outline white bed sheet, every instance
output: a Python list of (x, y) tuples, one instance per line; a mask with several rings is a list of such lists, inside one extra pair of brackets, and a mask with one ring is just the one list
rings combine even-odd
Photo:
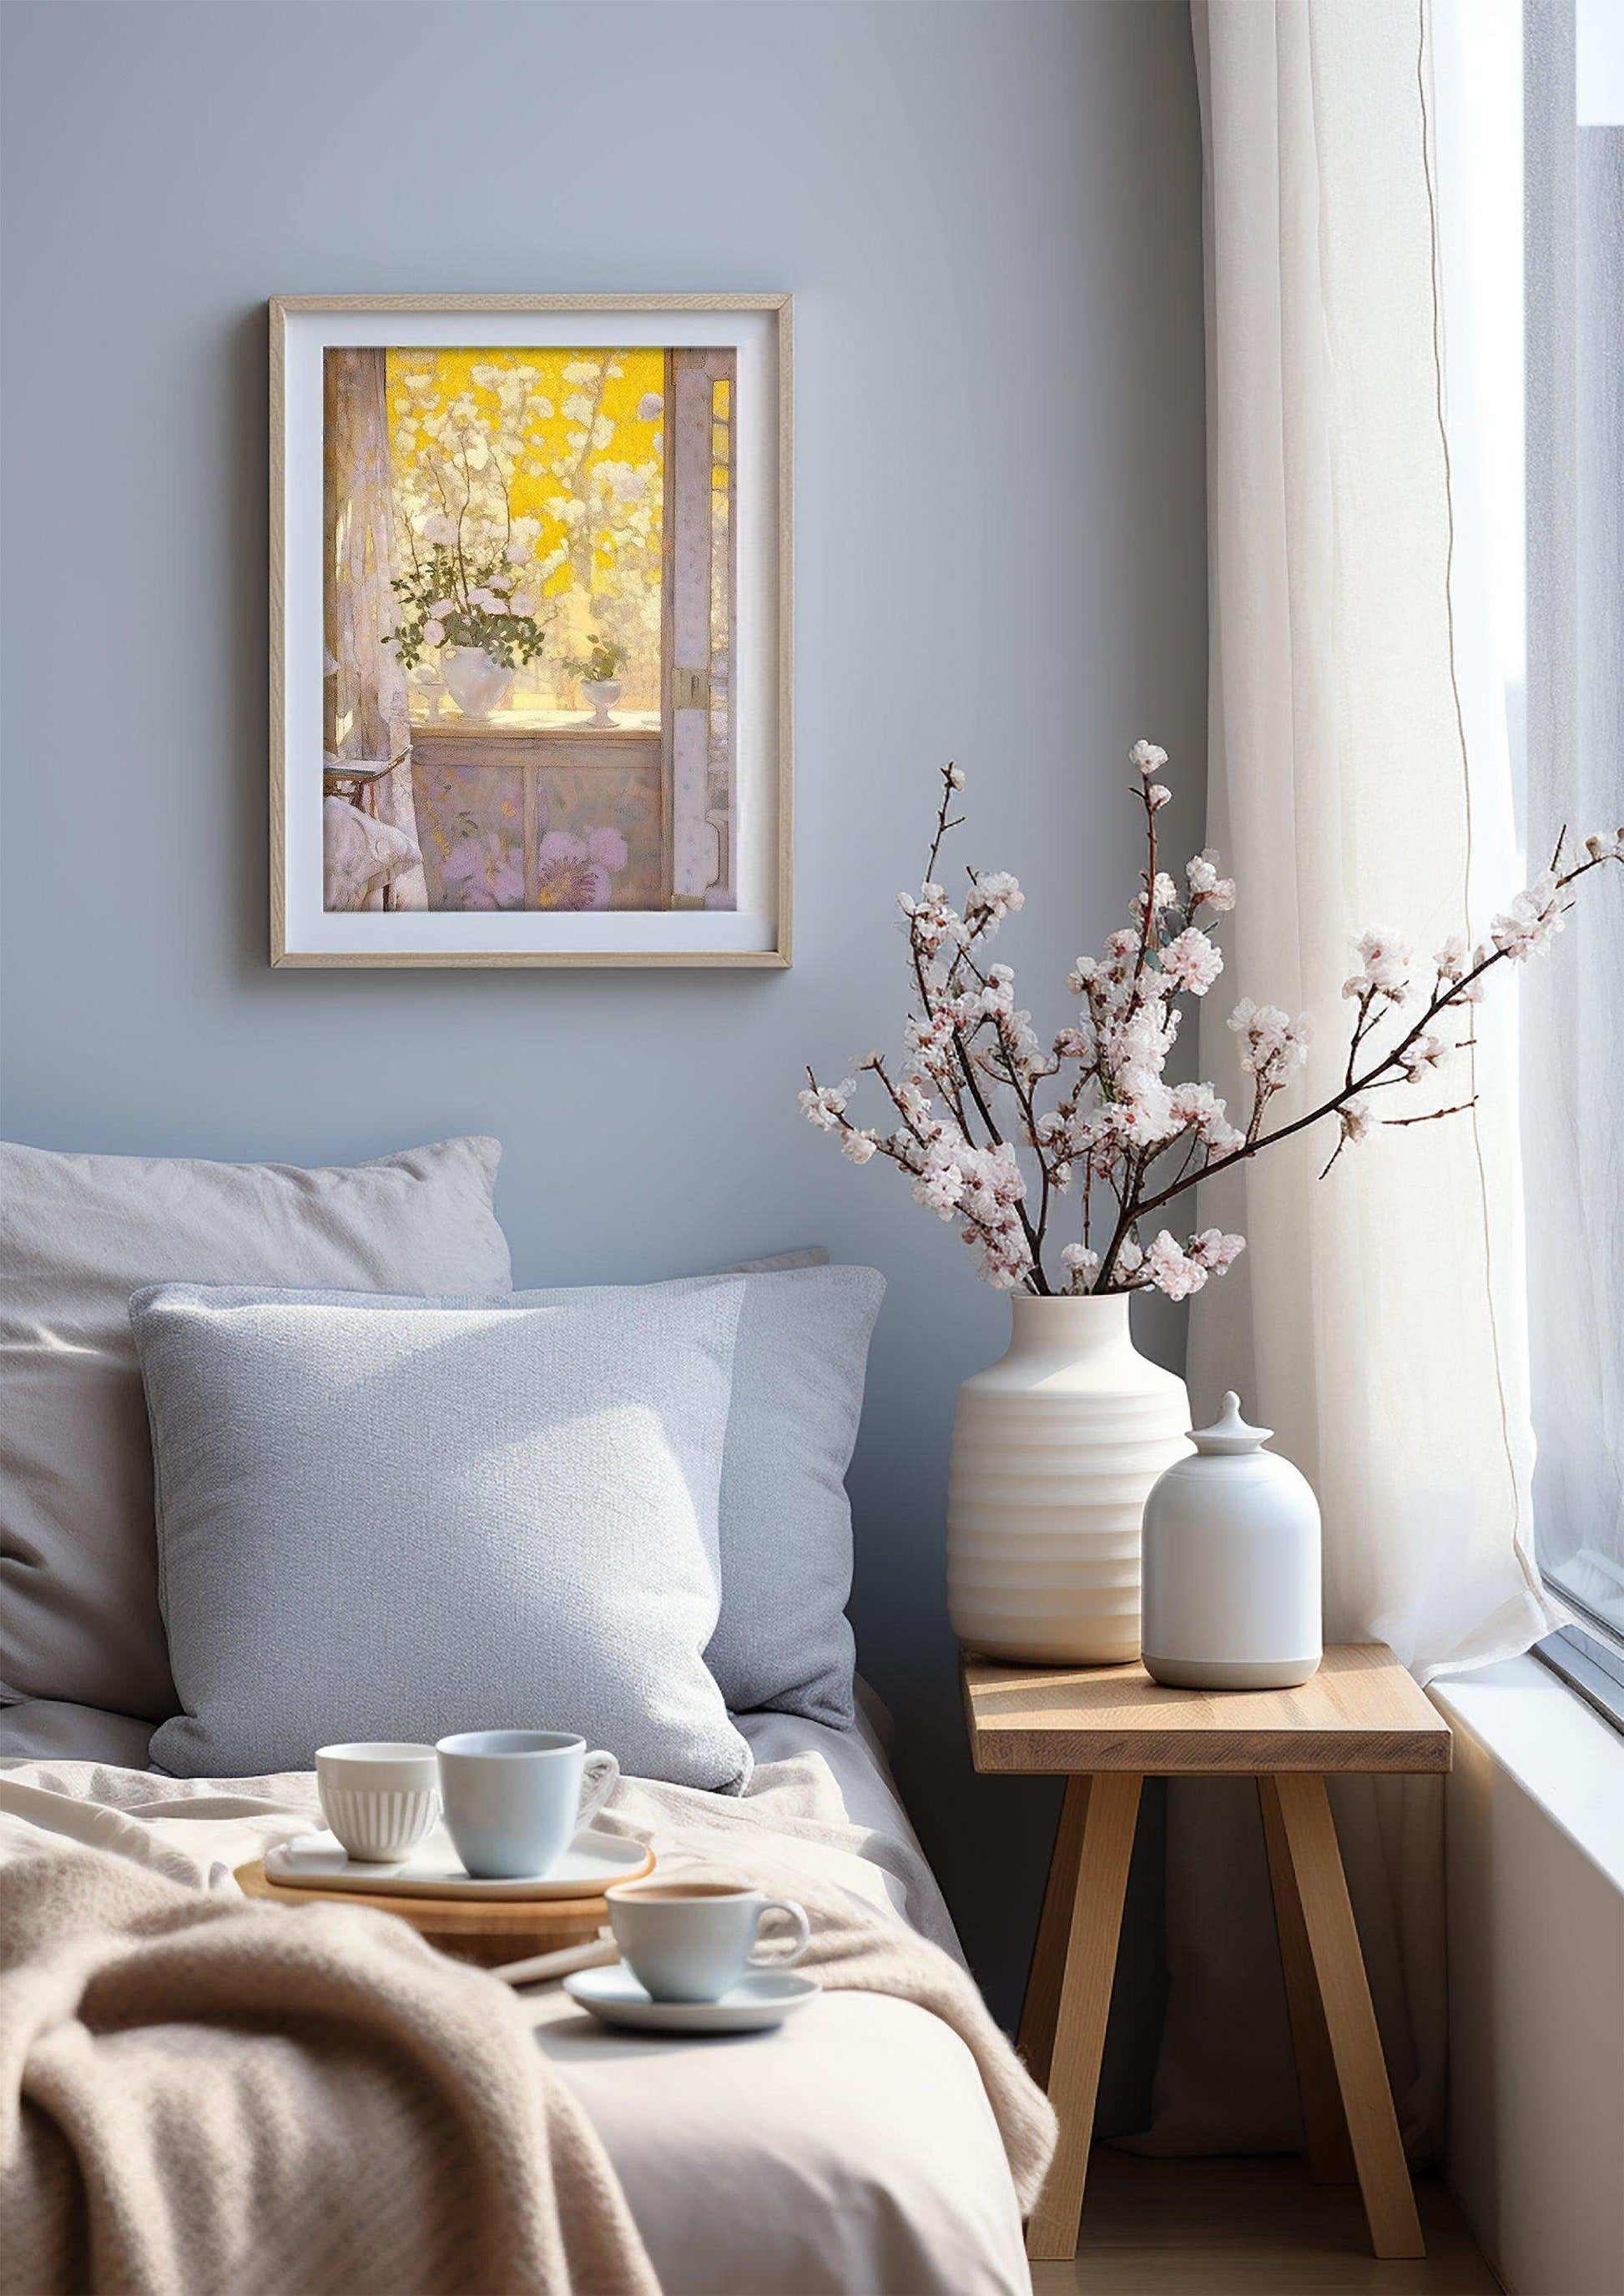
[[(1030, 2288), (1016, 2199), (993, 2115), (969, 2050), (947, 2025), (909, 2002), (870, 1994), (835, 1993), (808, 2006), (776, 2032), (712, 2040), (611, 2033), (553, 1988), (524, 1996), (541, 2046), (578, 2094), (611, 2156), (667, 2296), (1021, 2296)], [(0, 1751), (0, 1855), (23, 1826), (84, 1840), (198, 1881), (231, 1888), (230, 1866), (304, 1823), (283, 1813), (313, 1801), (312, 1780), (176, 1784), (175, 1800), (134, 1815), (129, 1796), (164, 1791), (157, 1780), (63, 1756), (64, 1737), (88, 1754), (79, 1734), (53, 1714), (46, 1744)], [(742, 1717), (757, 1757), (757, 1783), (805, 1773), (807, 1756), (818, 1756), (865, 1842), (848, 1866), (849, 1884), (957, 1954), (951, 1921), (900, 1804), (871, 1724), (844, 1733), (789, 1715)]]
[[(970, 2053), (947, 2025), (911, 2003), (874, 1995), (834, 1994), (808, 2006), (774, 2033), (704, 2041), (611, 2033), (554, 1989), (529, 1997), (538, 2040), (578, 2095), (606, 2144), (668, 2296), (1005, 2296), (1030, 2290), (1018, 2210), (996, 2125)], [(785, 1714), (740, 1718), (760, 1764), (816, 1752), (833, 1773), (852, 1824), (915, 1851), (908, 1882), (885, 1873), (886, 1891), (905, 1918), (957, 1953), (957, 1940), (870, 1727), (845, 1733)]]

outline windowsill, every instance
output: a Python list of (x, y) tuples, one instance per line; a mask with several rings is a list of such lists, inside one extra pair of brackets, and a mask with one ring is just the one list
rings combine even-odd
[(1473, 1672), (1432, 1681), (1428, 1693), (1454, 1727), (1475, 1742), (1497, 1766), (1533, 1800), (1600, 1874), (1624, 1896), (1624, 1735), (1596, 1714), (1581, 1697), (1537, 1659), (1528, 1654)]

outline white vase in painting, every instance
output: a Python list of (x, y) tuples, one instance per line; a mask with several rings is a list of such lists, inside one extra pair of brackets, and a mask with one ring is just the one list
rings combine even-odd
[(948, 1601), (953, 1628), (962, 1644), (988, 1657), (1020, 1662), (1092, 1665), (1131, 1663), (1140, 1652), (1141, 1523), (1145, 1497), (1163, 1471), (1189, 1451), (1190, 1409), (1184, 1382), (1136, 1352), (1129, 1331), (1128, 1294), (1046, 1298), (1021, 1293), (1012, 1296), (1013, 1332), (1007, 1354), (960, 1386), (953, 1438), (947, 1519)]
[(609, 726), (617, 723), (611, 714), (622, 692), (622, 680), (582, 680), (582, 691), (588, 700), (594, 711), (594, 726)]
[(510, 693), (516, 672), (479, 648), (459, 645), (443, 651), (439, 657), (439, 673), (461, 715), (480, 720), (504, 703)]

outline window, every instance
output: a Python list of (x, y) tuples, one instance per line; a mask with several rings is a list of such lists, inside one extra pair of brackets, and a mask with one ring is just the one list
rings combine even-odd
[[(1522, 777), (1526, 822), (1615, 829), (1624, 821), (1624, 19), (1614, 0), (1525, 0), (1523, 32), (1527, 677)], [(1614, 887), (1571, 917), (1562, 965), (1529, 967), (1522, 981), (1521, 1065), (1531, 1401), (1538, 1448), (1533, 1489), (1538, 1556), (1546, 1581), (1583, 1622), (1545, 1648), (1587, 1695), (1624, 1720), (1624, 904)]]

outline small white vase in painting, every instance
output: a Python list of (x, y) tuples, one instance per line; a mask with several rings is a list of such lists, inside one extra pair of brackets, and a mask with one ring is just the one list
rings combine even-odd
[(596, 726), (611, 726), (617, 723), (611, 714), (623, 690), (622, 680), (582, 680), (582, 690), (591, 704), (594, 714), (592, 723)]
[(439, 657), (439, 673), (461, 715), (472, 719), (483, 719), (505, 701), (514, 681), (515, 672), (479, 647), (459, 646), (445, 650)]
[(1189, 1404), (1183, 1381), (1138, 1354), (1130, 1336), (1127, 1293), (1045, 1298), (1020, 1292), (1012, 1297), (1013, 1339), (1005, 1357), (960, 1386), (955, 1423), (948, 1499), (948, 1601), (953, 1628), (962, 1644), (988, 1657), (1021, 1662), (1079, 1665), (1131, 1663), (1140, 1650), (1140, 1526), (1146, 1496), (1163, 1471), (1188, 1451)]

